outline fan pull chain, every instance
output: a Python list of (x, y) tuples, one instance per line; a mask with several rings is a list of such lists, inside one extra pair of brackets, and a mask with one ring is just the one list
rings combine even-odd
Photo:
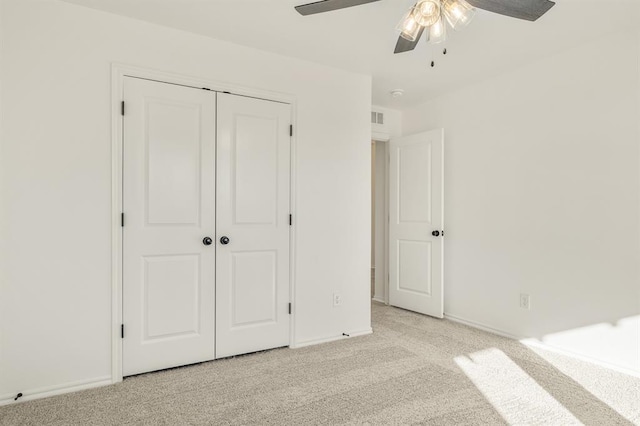
[[(447, 47), (444, 47), (442, 51), (442, 55), (446, 55), (448, 54), (448, 50)], [(434, 68), (436, 64), (435, 59), (432, 59), (430, 63), (431, 68)], [(432, 55), (431, 54), (432, 58), (433, 58), (433, 54)]]
[(435, 53), (434, 49), (434, 45), (430, 44), (428, 44), (429, 54), (430, 59), (431, 57), (430, 66), (432, 68), (434, 68), (436, 64), (435, 59), (436, 54)]

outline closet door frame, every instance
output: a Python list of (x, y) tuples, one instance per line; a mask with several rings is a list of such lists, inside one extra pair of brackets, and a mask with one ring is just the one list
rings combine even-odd
[[(232, 94), (291, 104), (291, 125), (296, 129), (297, 101), (295, 96), (264, 90), (260, 90), (204, 79), (142, 68), (114, 62), (111, 67), (111, 213), (111, 335), (111, 382), (115, 383), (123, 381), (122, 364), (122, 346), (121, 326), (123, 322), (123, 312), (122, 308), (123, 296), (122, 262), (123, 258), (123, 229), (122, 224), (123, 202), (123, 119), (124, 77), (132, 77), (220, 92), (228, 92)], [(295, 279), (296, 228), (294, 220), (290, 229), (290, 247), (289, 258), (290, 280), (290, 301), (293, 307), (290, 320), (290, 347), (295, 345), (296, 304)], [(296, 217), (296, 151), (297, 139), (295, 130), (291, 138), (290, 183), (290, 213)]]

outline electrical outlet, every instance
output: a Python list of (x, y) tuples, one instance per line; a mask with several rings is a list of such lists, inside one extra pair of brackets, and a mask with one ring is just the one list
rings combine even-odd
[(336, 307), (340, 306), (342, 303), (342, 299), (340, 293), (334, 293), (333, 296), (333, 306)]
[(530, 296), (529, 294), (521, 293), (520, 296), (520, 307), (523, 309), (530, 310), (531, 307), (530, 302)]

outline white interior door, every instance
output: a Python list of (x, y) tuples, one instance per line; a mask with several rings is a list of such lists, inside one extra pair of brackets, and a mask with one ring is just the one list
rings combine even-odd
[(443, 317), (443, 159), (444, 130), (436, 130), (390, 141), (389, 194), (390, 201), (389, 232), (389, 303), (394, 306), (441, 318)]
[(289, 294), (290, 134), (291, 112), (290, 105), (228, 94), (218, 94), (217, 183), (217, 256), (216, 359), (229, 356), (289, 345)]
[(215, 92), (133, 78), (124, 78), (125, 113), (124, 122), (124, 183), (123, 194), (124, 218), (123, 241), (123, 311), (124, 329), (123, 352), (123, 375), (130, 375), (214, 359), (215, 257), (215, 244), (205, 246), (203, 238), (215, 238)]

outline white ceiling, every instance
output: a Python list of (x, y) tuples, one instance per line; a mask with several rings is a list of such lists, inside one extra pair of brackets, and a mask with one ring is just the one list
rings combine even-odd
[[(373, 104), (399, 109), (414, 105), (462, 85), (471, 83), (556, 53), (620, 29), (640, 27), (640, 0), (557, 0), (556, 6), (535, 23), (508, 18), (480, 10), (473, 22), (463, 31), (451, 34), (447, 43), (448, 55), (441, 55), (441, 46), (434, 48), (422, 41), (415, 51), (397, 55), (392, 54), (397, 37), (395, 28), (401, 16), (415, 0), (386, 0), (357, 7), (305, 17), (299, 15), (292, 7), (311, 1), (299, 0), (63, 0), (78, 4), (272, 52), (373, 75)], [(398, 88), (406, 90), (401, 99), (392, 99), (388, 91)], [(438, 65), (433, 69), (428, 65), (433, 57)]]

